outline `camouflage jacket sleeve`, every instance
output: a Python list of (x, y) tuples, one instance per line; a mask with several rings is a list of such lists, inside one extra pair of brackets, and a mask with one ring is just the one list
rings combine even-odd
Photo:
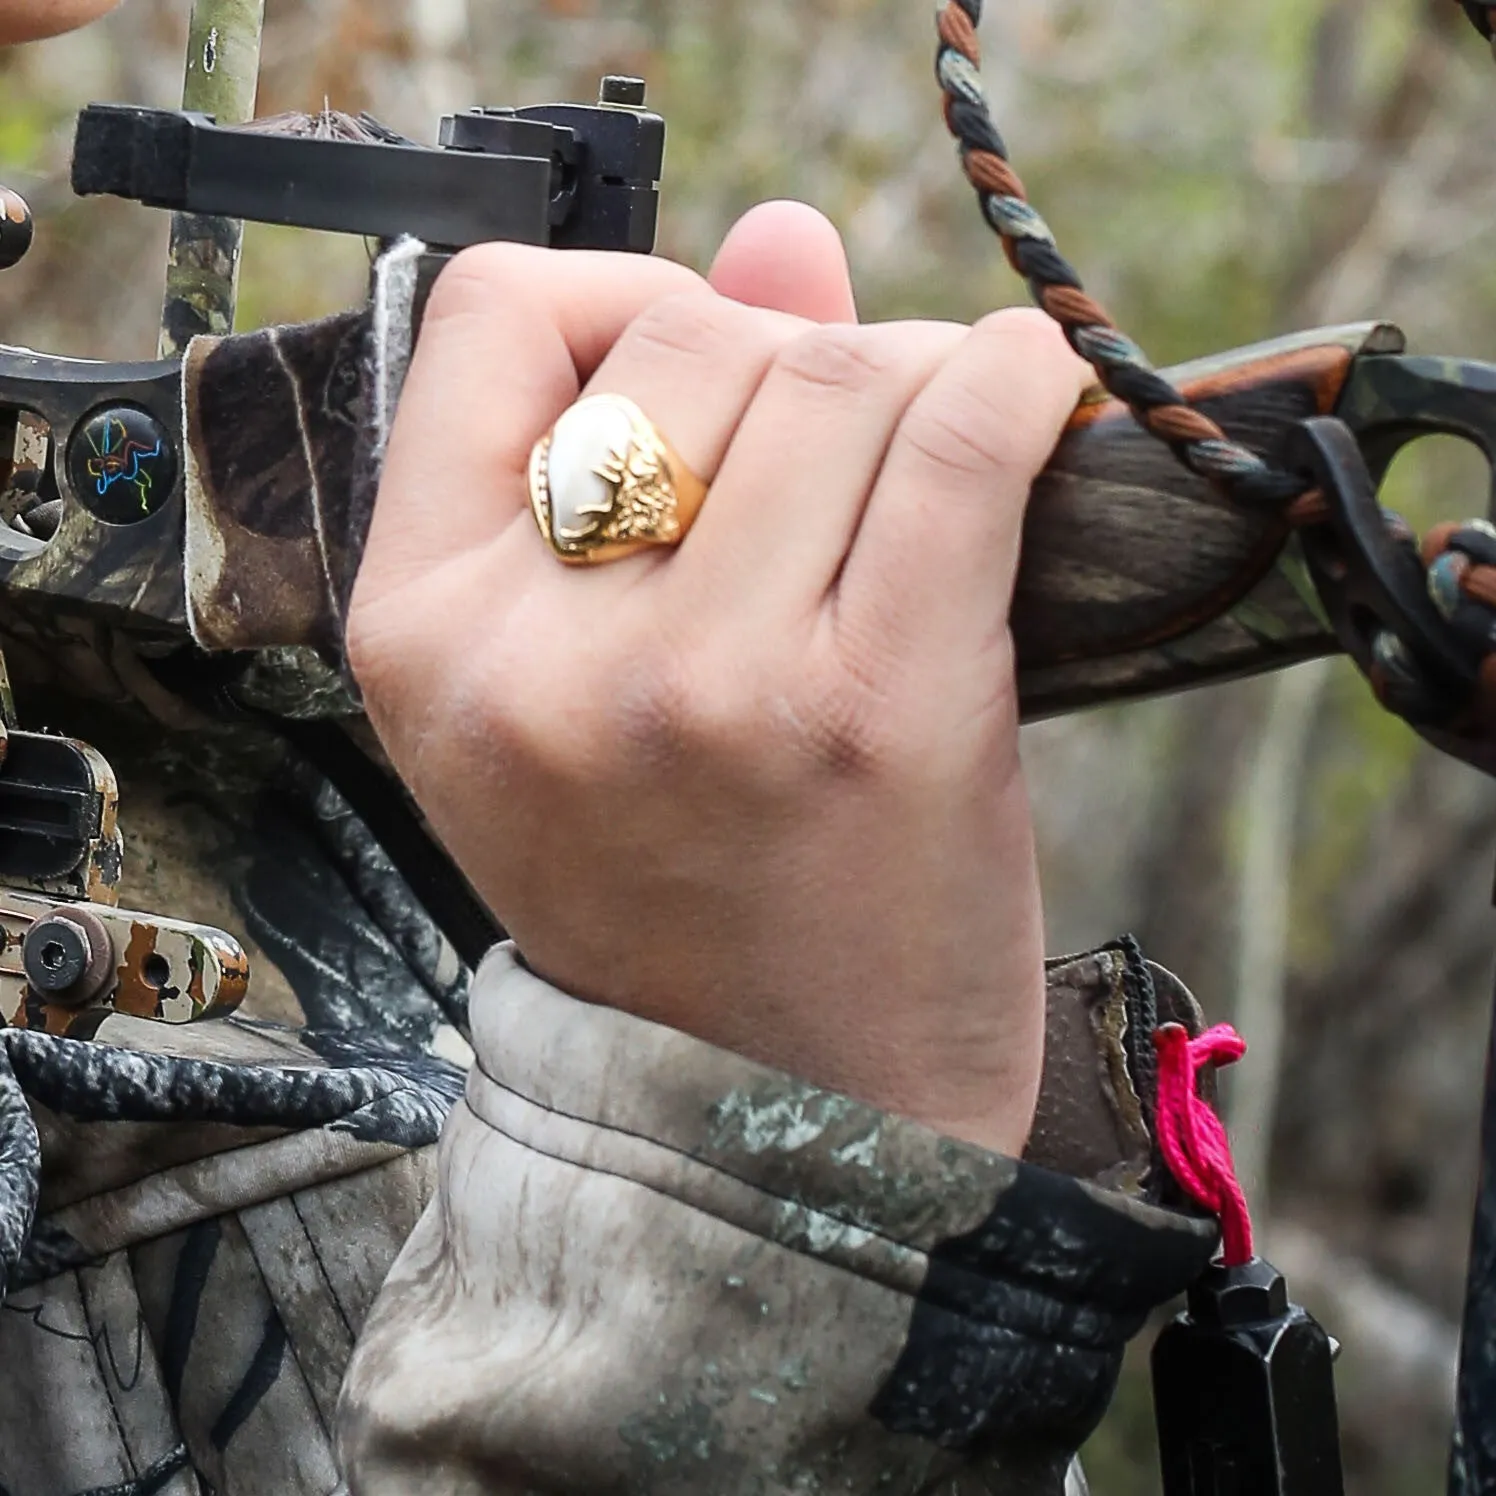
[(52, 1496), (328, 1496), (340, 1482), (331, 1432), (342, 1379), (365, 1313), (435, 1186), (437, 1137), (461, 1082), (460, 1071), (419, 1053), (401, 1053), (342, 1034), (300, 1033), (234, 1019), (172, 1027), (118, 1016), (105, 1019), (95, 1043), (0, 1027), (0, 1494)]
[(1161, 1016), (1193, 1020), (1189, 995), (1124, 944), (1051, 966), (1046, 1081), (1030, 1159), (1002, 1158), (638, 1019), (574, 1001), (528, 973), (507, 948), (489, 956), (471, 1002), (477, 1062), (441, 1145), (439, 1194), (396, 1263), (357, 1348), (340, 1407), (340, 1446), (354, 1496), (477, 1493), (853, 1493), (1060, 1496), (1074, 1452), (1108, 1404), (1125, 1340), (1202, 1269), (1214, 1246), (1214, 1226), (1172, 1207), (1150, 1140), (1151, 1031)]

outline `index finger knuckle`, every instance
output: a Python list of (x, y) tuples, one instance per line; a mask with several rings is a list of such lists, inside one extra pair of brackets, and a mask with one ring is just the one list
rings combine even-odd
[(1029, 481), (1043, 465), (1081, 388), (1075, 372), (1081, 363), (1069, 351), (1059, 330), (1041, 313), (1014, 308), (993, 314), (975, 325), (941, 377), (933, 381), (911, 407), (900, 430), (900, 438), (935, 467), (963, 476), (1009, 475)]
[(773, 375), (814, 393), (859, 396), (894, 373), (898, 363), (891, 344), (868, 335), (866, 330), (850, 325), (819, 326), (786, 343), (775, 360)]
[(536, 255), (543, 252), (530, 245), (491, 243), (472, 247), (457, 254), (438, 277), (432, 290), (423, 319), (427, 327), (488, 315), (502, 299), (518, 293), (526, 278), (536, 267)]
[(1013, 434), (990, 399), (968, 384), (957, 388), (943, 387), (917, 402), (906, 415), (898, 438), (934, 469), (963, 477), (983, 476), (1008, 472), (1017, 467), (1017, 444)]
[(734, 302), (706, 288), (662, 298), (649, 306), (630, 325), (621, 344), (623, 350), (650, 358), (686, 359), (698, 362), (716, 362), (727, 352), (771, 341), (777, 333), (775, 316)]

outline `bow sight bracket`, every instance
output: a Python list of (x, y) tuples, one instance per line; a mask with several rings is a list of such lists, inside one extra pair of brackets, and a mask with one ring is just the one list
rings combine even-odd
[(664, 120), (643, 108), (644, 86), (638, 79), (606, 78), (598, 105), (550, 105), (524, 109), (477, 109), (444, 118), (437, 147), (424, 147), (365, 119), (366, 140), (271, 134), (260, 129), (220, 127), (206, 114), (95, 104), (79, 116), (72, 171), (72, 187), (79, 196), (107, 194), (174, 211), (354, 234), (386, 240), (408, 235), (446, 252), (492, 240), (649, 253), (654, 245), (664, 144)]

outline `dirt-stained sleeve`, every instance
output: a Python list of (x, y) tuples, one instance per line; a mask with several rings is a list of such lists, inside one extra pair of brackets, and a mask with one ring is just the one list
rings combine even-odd
[(1060, 1496), (1073, 1453), (1103, 1413), (1125, 1344), (1148, 1312), (1196, 1277), (1214, 1248), (1214, 1226), (1167, 1207), (1150, 1160), (1148, 1083), (1138, 1041), (1168, 983), (1120, 946), (1051, 967), (1051, 1043), (1037, 1146), (1047, 1160), (1085, 1159), (1090, 1179), (995, 1155), (630, 1016), (576, 1002), (528, 973), (507, 948), (493, 953), (479, 974), (471, 1001), (477, 1063), (443, 1140), (439, 1191), (389, 1278), (356, 1351), (340, 1409), (340, 1446), (353, 1496), (513, 1493), (763, 1496), (834, 1491), (892, 1496)]

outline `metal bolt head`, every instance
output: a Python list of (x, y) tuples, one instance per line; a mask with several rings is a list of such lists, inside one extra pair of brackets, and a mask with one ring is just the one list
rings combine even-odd
[(34, 223), (31, 211), (23, 198), (12, 190), (0, 186), (0, 270), (7, 269), (18, 263), (30, 249), (34, 235)]
[(32, 989), (50, 1001), (67, 1006), (82, 1006), (97, 997), (107, 986), (113, 965), (113, 948), (107, 930), (98, 916), (85, 908), (60, 908), (33, 923), (22, 944), (22, 963)]
[(160, 510), (172, 493), (178, 472), (178, 457), (170, 435), (152, 415), (136, 407), (118, 406), (97, 410), (78, 427), (69, 443), (66, 460), (68, 478), (76, 498), (96, 517), (110, 524), (135, 524)]
[(77, 984), (87, 971), (93, 953), (86, 932), (73, 921), (54, 916), (37, 922), (28, 934), (23, 947), (23, 960), (28, 980), (37, 992), (52, 995), (64, 993)]
[(599, 95), (599, 104), (633, 108), (643, 108), (646, 98), (646, 81), (641, 78), (609, 74), (602, 79)]
[(1213, 1265), (1189, 1291), (1189, 1313), (1197, 1324), (1228, 1328), (1278, 1320), (1288, 1313), (1289, 1305), (1286, 1281), (1272, 1265), (1260, 1258), (1254, 1258), (1250, 1263), (1230, 1268)]

